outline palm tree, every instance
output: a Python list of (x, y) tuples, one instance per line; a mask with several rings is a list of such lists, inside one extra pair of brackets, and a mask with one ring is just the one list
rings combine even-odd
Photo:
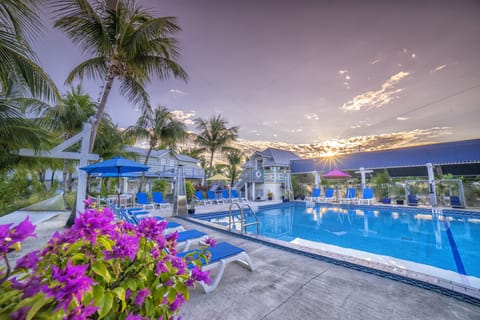
[(100, 78), (103, 82), (103, 91), (101, 95), (90, 141), (90, 152), (93, 148), (97, 130), (105, 111), (106, 104), (115, 79), (120, 80), (120, 93), (130, 101), (145, 110), (150, 109), (149, 98), (144, 86), (155, 77), (162, 80), (172, 76), (186, 80), (187, 76), (184, 69), (174, 60), (179, 56), (176, 39), (172, 36), (181, 30), (174, 17), (152, 17), (147, 11), (136, 5), (133, 0), (102, 1), (74, 0), (59, 0), (54, 3), (55, 11), (58, 15), (54, 26), (64, 31), (84, 52), (93, 56), (80, 64), (71, 71), (67, 78), (67, 83), (71, 83), (76, 77), (81, 79), (85, 77), (95, 79)]
[[(149, 145), (144, 164), (147, 165), (152, 150), (168, 147), (172, 150), (176, 151), (177, 142), (182, 141), (187, 137), (186, 127), (184, 123), (176, 119), (173, 114), (165, 107), (160, 106), (153, 111), (153, 116), (148, 112), (144, 114), (138, 119), (134, 125), (127, 128), (124, 133), (126, 137), (133, 136), (136, 138), (142, 138), (147, 140)], [(142, 174), (142, 179), (139, 188), (140, 191), (144, 183), (144, 174)]]
[[(60, 103), (46, 111), (44, 115), (44, 122), (46, 126), (62, 135), (63, 141), (66, 141), (82, 130), (83, 123), (87, 121), (89, 117), (95, 114), (96, 110), (96, 103), (93, 102), (88, 94), (83, 93), (81, 86), (79, 84), (76, 88), (72, 88), (70, 92), (60, 100)], [(67, 192), (67, 178), (70, 160), (65, 159), (63, 169), (63, 190)]]
[(228, 175), (227, 175), (230, 179), (230, 187), (233, 187), (234, 182), (237, 178), (238, 177), (240, 172), (238, 168), (241, 162), (243, 155), (240, 149), (232, 149), (226, 154), (227, 162), (228, 160), (228, 165), (227, 169)]
[(19, 157), (11, 154), (11, 150), (17, 150), (23, 147), (39, 150), (41, 144), (49, 139), (49, 133), (41, 127), (39, 122), (34, 118), (26, 118), (27, 113), (31, 114), (37, 110), (42, 103), (34, 99), (28, 99), (24, 98), (24, 91), (10, 82), (3, 90), (0, 95), (0, 152), (2, 155), (0, 162), (0, 171), (11, 169), (19, 160)]
[(37, 14), (38, 10), (38, 1), (32, 0), (1, 0), (0, 5), (0, 93), (5, 95), (6, 88), (12, 83), (16, 86), (27, 89), (32, 96), (38, 98), (44, 98), (53, 101), (57, 93), (56, 88), (54, 84), (37, 63), (37, 59), (27, 40), (34, 39), (41, 28), (41, 24)]
[(36, 13), (38, 9), (38, 1), (28, 0), (2, 0), (0, 4), (0, 151), (2, 155), (0, 162), (0, 170), (7, 170), (12, 168), (14, 164), (20, 161), (19, 157), (10, 154), (11, 151), (23, 147), (30, 147), (38, 150), (42, 142), (48, 138), (48, 133), (40, 128), (35, 118), (26, 118), (27, 114), (33, 115), (32, 111), (39, 111), (44, 107), (43, 103), (35, 98), (45, 98), (49, 100), (53, 99), (57, 92), (54, 84), (38, 65), (36, 61), (36, 57), (27, 40), (34, 38), (41, 26), (40, 21)]
[(218, 151), (222, 152), (233, 149), (227, 145), (237, 139), (238, 131), (238, 126), (227, 128), (228, 122), (220, 115), (216, 115), (207, 120), (199, 118), (194, 120), (197, 128), (199, 131), (194, 141), (199, 145), (201, 150), (210, 154), (209, 167), (209, 176), (212, 176), (213, 164), (213, 160), (214, 154)]

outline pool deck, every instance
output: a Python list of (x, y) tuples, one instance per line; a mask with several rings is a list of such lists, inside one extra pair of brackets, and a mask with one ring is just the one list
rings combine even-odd
[[(208, 320), (219, 319), (253, 319), (388, 319), (480, 319), (480, 304), (469, 303), (429, 290), (359, 271), (282, 250), (209, 228), (184, 219), (170, 217), (169, 220), (181, 222), (187, 230), (194, 228), (205, 232), (218, 241), (227, 241), (245, 249), (253, 261), (256, 270), (252, 272), (235, 263), (228, 264), (218, 288), (211, 293), (205, 294), (200, 286), (191, 292), (190, 300), (181, 308), (182, 319)], [(53, 232), (62, 230), (69, 213), (57, 214), (51, 219), (37, 222), (38, 239), (28, 239), (24, 244), (21, 255), (45, 244)], [(228, 209), (229, 205), (206, 208), (197, 207), (197, 212), (222, 211)], [(171, 210), (157, 210), (156, 214), (163, 216), (171, 216)], [(13, 252), (13, 260), (20, 257), (19, 253)]]
[(206, 232), (218, 241), (227, 241), (245, 249), (256, 267), (253, 272), (234, 263), (229, 264), (217, 289), (211, 293), (205, 294), (200, 287), (192, 291), (190, 301), (181, 309), (182, 319), (210, 320), (220, 319), (391, 319), (480, 319), (480, 305), (470, 304), (432, 291), (374, 275), (321, 261), (275, 248), (200, 226), (181, 219), (175, 219), (183, 224), (187, 229), (194, 228)]

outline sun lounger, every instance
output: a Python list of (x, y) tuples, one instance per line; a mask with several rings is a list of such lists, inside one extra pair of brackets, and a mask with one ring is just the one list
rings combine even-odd
[(222, 190), (221, 193), (221, 195), (223, 202), (236, 202), (240, 200), (238, 199), (234, 199), (230, 197), (230, 194), (228, 190)]
[(363, 193), (362, 198), (359, 198), (358, 201), (359, 204), (373, 204), (374, 200), (374, 190), (371, 188), (365, 188), (364, 190), (363, 188)]
[(210, 204), (214, 203), (209, 199), (205, 199), (202, 191), (197, 190), (194, 194), (194, 198), (196, 203), (204, 205)]
[[(211, 292), (216, 289), (223, 275), (226, 265), (231, 262), (236, 262), (241, 264), (253, 272), (254, 267), (250, 258), (244, 249), (235, 246), (226, 242), (220, 242), (222, 243), (217, 243), (215, 247), (211, 247), (208, 249), (210, 252), (210, 262), (202, 267), (202, 271), (215, 270), (217, 271), (212, 275), (211, 273), (211, 284), (206, 284), (200, 281), (199, 283), (203, 288), (206, 293)], [(177, 256), (184, 257), (189, 254), (197, 254), (199, 250), (191, 250), (180, 253)], [(188, 267), (193, 268), (192, 264)]]
[(231, 191), (231, 195), (232, 199), (235, 199), (237, 201), (242, 201), (240, 202), (247, 201), (248, 201), (247, 198), (243, 197), (240, 197), (237, 191), (238, 190), (232, 189)]
[(154, 203), (149, 201), (147, 193), (143, 192), (138, 192), (136, 195), (136, 205), (139, 205), (143, 207), (143, 209), (147, 210), (148, 209), (153, 210), (155, 207)]
[(345, 195), (341, 200), (341, 202), (346, 203), (351, 203), (356, 201), (357, 200), (356, 193), (356, 189), (354, 188), (347, 188)]
[(418, 201), (416, 197), (416, 195), (408, 195), (407, 202), (408, 205), (411, 206), (416, 206), (418, 205)]
[(325, 196), (323, 197), (319, 197), (318, 201), (321, 202), (326, 202), (333, 201), (335, 200), (334, 193), (334, 189), (332, 188), (327, 188), (325, 191)]
[[(126, 220), (132, 224), (137, 225), (138, 225), (141, 220), (147, 218), (154, 218), (158, 221), (165, 221), (165, 219), (161, 217), (151, 215), (150, 211), (141, 209), (142, 208), (131, 208), (126, 211), (126, 212), (122, 210), (121, 212), (124, 212), (124, 216), (128, 216)], [(182, 225), (176, 222), (171, 222), (167, 221), (166, 229), (171, 229), (172, 231), (176, 230), (181, 231), (185, 230), (184, 229)]]
[(457, 196), (450, 196), (450, 206), (453, 208), (465, 208), (465, 206), (460, 202), (460, 198)]
[(225, 201), (221, 198), (217, 198), (217, 197), (214, 191), (207, 191), (207, 197), (209, 201), (211, 201), (212, 205), (214, 203), (222, 203)]
[(154, 191), (153, 193), (152, 191), (153, 202), (155, 206), (155, 207), (162, 208), (171, 208), (171, 207), (170, 203), (164, 201), (163, 197), (163, 193), (159, 191)]
[(311, 196), (308, 196), (304, 199), (308, 202), (308, 201), (312, 202), (318, 201), (320, 199), (320, 195), (321, 191), (320, 188), (314, 188)]
[(202, 242), (206, 239), (207, 235), (206, 233), (194, 229), (178, 232), (177, 243), (177, 249), (181, 248), (181, 252), (189, 250), (191, 245), (195, 242)]

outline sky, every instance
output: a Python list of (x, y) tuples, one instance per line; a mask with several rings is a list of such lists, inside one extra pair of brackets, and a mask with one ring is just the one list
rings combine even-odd
[[(174, 79), (153, 82), (146, 87), (153, 105), (162, 105), (173, 111), (193, 129), (192, 120), (197, 117), (206, 118), (220, 114), (233, 126), (239, 126), (239, 139), (251, 143), (303, 146), (346, 146), (359, 149), (366, 146), (385, 148), (424, 143), (480, 138), (480, 1), (365, 1), (205, 0), (144, 0), (136, 1), (156, 16), (175, 16), (182, 30), (177, 36), (182, 56), (179, 61), (190, 77), (187, 83)], [(48, 8), (44, 8), (43, 16), (48, 29), (34, 48), (43, 67), (64, 93), (69, 89), (62, 84), (70, 70), (87, 58), (59, 31), (52, 28), (53, 20), (48, 18)], [(114, 86), (106, 110), (120, 127), (126, 127), (134, 123), (140, 112), (121, 96)], [(96, 100), (101, 92), (101, 81), (83, 81), (88, 93)]]

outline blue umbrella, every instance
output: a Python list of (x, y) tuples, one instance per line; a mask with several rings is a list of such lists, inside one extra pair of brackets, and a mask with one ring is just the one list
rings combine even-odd
[[(135, 172), (140, 172), (147, 171), (150, 167), (122, 157), (115, 157), (108, 160), (83, 167), (79, 168), (85, 171), (90, 174), (96, 174), (94, 173), (105, 174), (116, 174), (117, 178), (119, 178), (123, 174)], [(119, 181), (118, 179), (118, 204), (120, 202)]]

